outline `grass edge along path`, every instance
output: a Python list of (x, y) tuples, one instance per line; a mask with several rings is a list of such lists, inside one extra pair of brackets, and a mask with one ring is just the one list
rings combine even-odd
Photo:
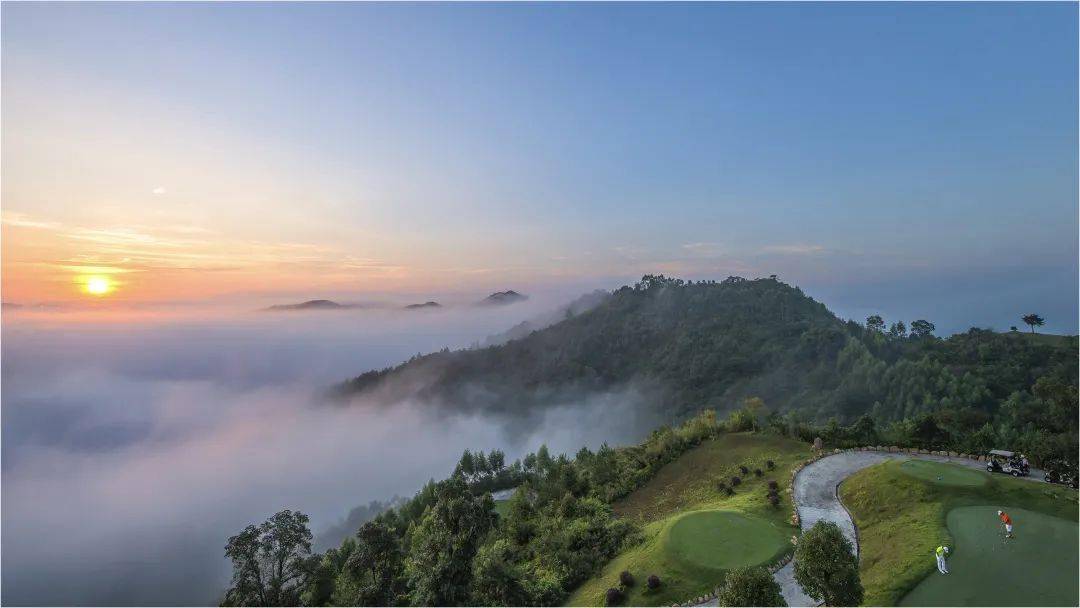
[[(683, 515), (697, 511), (732, 511), (748, 517), (762, 519), (778, 527), (789, 541), (773, 558), (762, 563), (767, 564), (783, 559), (794, 550), (789, 539), (800, 531), (790, 523), (791, 497), (786, 490), (793, 468), (811, 456), (811, 448), (803, 442), (767, 434), (749, 433), (730, 433), (708, 440), (660, 469), (650, 481), (614, 505), (615, 513), (642, 526), (641, 542), (624, 549), (595, 575), (577, 588), (566, 601), (568, 605), (604, 606), (607, 588), (619, 587), (619, 574), (624, 570), (631, 572), (637, 582), (626, 590), (625, 605), (670, 605), (709, 593), (722, 582), (727, 570), (694, 567), (674, 559), (664, 550), (671, 526)], [(778, 481), (780, 502), (775, 508), (767, 500), (769, 480)], [(659, 589), (647, 590), (646, 579), (652, 573), (658, 575), (662, 581)], [(733, 475), (741, 479), (730, 496), (718, 487), (721, 480), (730, 488)], [(768, 469), (767, 460), (773, 460), (774, 468)], [(749, 473), (743, 474), (739, 466), (746, 466)], [(755, 476), (754, 469), (761, 469), (762, 476)]]
[[(948, 512), (957, 507), (996, 504), (1018, 507), (1074, 521), (1078, 519), (1077, 492), (1071, 489), (987, 474), (986, 484), (978, 486), (943, 485), (908, 474), (902, 469), (903, 460), (894, 460), (871, 466), (848, 477), (839, 487), (840, 499), (852, 516), (859, 532), (860, 544), (860, 575), (865, 591), (864, 605), (894, 606), (935, 569), (932, 557), (934, 548), (943, 542), (954, 543), (945, 522)], [(943, 468), (957, 465), (938, 464)]]

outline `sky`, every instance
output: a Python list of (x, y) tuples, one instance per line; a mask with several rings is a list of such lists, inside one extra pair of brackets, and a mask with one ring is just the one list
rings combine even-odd
[[(1004, 329), (1032, 310), (1047, 318), (1046, 331), (1078, 331), (1077, 8), (1076, 4), (391, 4), (5, 3), (2, 8), (2, 293), (4, 302), (155, 305), (252, 299), (414, 297), (500, 290), (577, 292), (614, 287), (652, 271), (694, 279), (778, 274), (848, 317), (883, 312), (887, 318), (928, 318), (955, 332), (976, 324)], [(92, 293), (95, 278), (107, 280), (101, 294)]]

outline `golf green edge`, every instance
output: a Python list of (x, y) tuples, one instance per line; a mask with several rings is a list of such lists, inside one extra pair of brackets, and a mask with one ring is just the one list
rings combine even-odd
[[(1077, 605), (1076, 565), (1077, 545), (1077, 492), (1071, 489), (1009, 478), (954, 465), (928, 462), (912, 465), (912, 461), (889, 461), (857, 472), (843, 482), (838, 492), (860, 531), (860, 575), (866, 592), (865, 605)], [(1017, 515), (1017, 543), (1008, 547), (1016, 553), (994, 552), (979, 545), (991, 539), (1001, 543), (1001, 526), (995, 515), (999, 507)], [(949, 575), (937, 574), (932, 550), (943, 543), (953, 546)], [(1047, 573), (1065, 573), (1061, 580), (1047, 580)], [(993, 575), (999, 565), (1014, 573)], [(1028, 538), (1020, 538), (1022, 525), (1027, 527)], [(1053, 595), (1051, 587), (1065, 595)], [(1065, 561), (1074, 560), (1071, 569)], [(1038, 572), (1024, 574), (1030, 568)]]

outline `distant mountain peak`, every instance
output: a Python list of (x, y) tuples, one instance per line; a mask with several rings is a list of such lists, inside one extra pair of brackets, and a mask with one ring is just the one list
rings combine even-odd
[(349, 306), (340, 304), (330, 300), (324, 299), (307, 300), (301, 303), (274, 305), (263, 310), (270, 311), (289, 311), (312, 310), (334, 310), (338, 309), (349, 308)]
[(519, 293), (513, 290), (492, 293), (479, 303), (483, 305), (503, 305), (516, 303), (522, 301), (527, 300), (528, 296)]
[(421, 309), (440, 308), (442, 305), (437, 302), (433, 301), (429, 301), (424, 303), (406, 305), (403, 309), (412, 310)]

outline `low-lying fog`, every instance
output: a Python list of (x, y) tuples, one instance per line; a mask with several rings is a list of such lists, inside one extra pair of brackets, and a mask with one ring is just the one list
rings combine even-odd
[(205, 604), (217, 602), (230, 574), (222, 549), (228, 536), (286, 507), (310, 514), (314, 534), (341, 520), (352, 507), (372, 500), (411, 495), (428, 479), (446, 477), (462, 450), (503, 448), (512, 459), (546, 442), (555, 452), (632, 440), (655, 421), (638, 419), (634, 395), (594, 395), (558, 407), (529, 422), (440, 415), (424, 405), (403, 403), (390, 408), (333, 407), (318, 403), (316, 396), (331, 384), (370, 369), (395, 364), (419, 352), (466, 347), (562, 303), (535, 299), (505, 307), (461, 307), (435, 311), (365, 310), (265, 313), (243, 311), (227, 314), (142, 315), (135, 322), (124, 316), (5, 312), (2, 339), (2, 602), (6, 604)]

